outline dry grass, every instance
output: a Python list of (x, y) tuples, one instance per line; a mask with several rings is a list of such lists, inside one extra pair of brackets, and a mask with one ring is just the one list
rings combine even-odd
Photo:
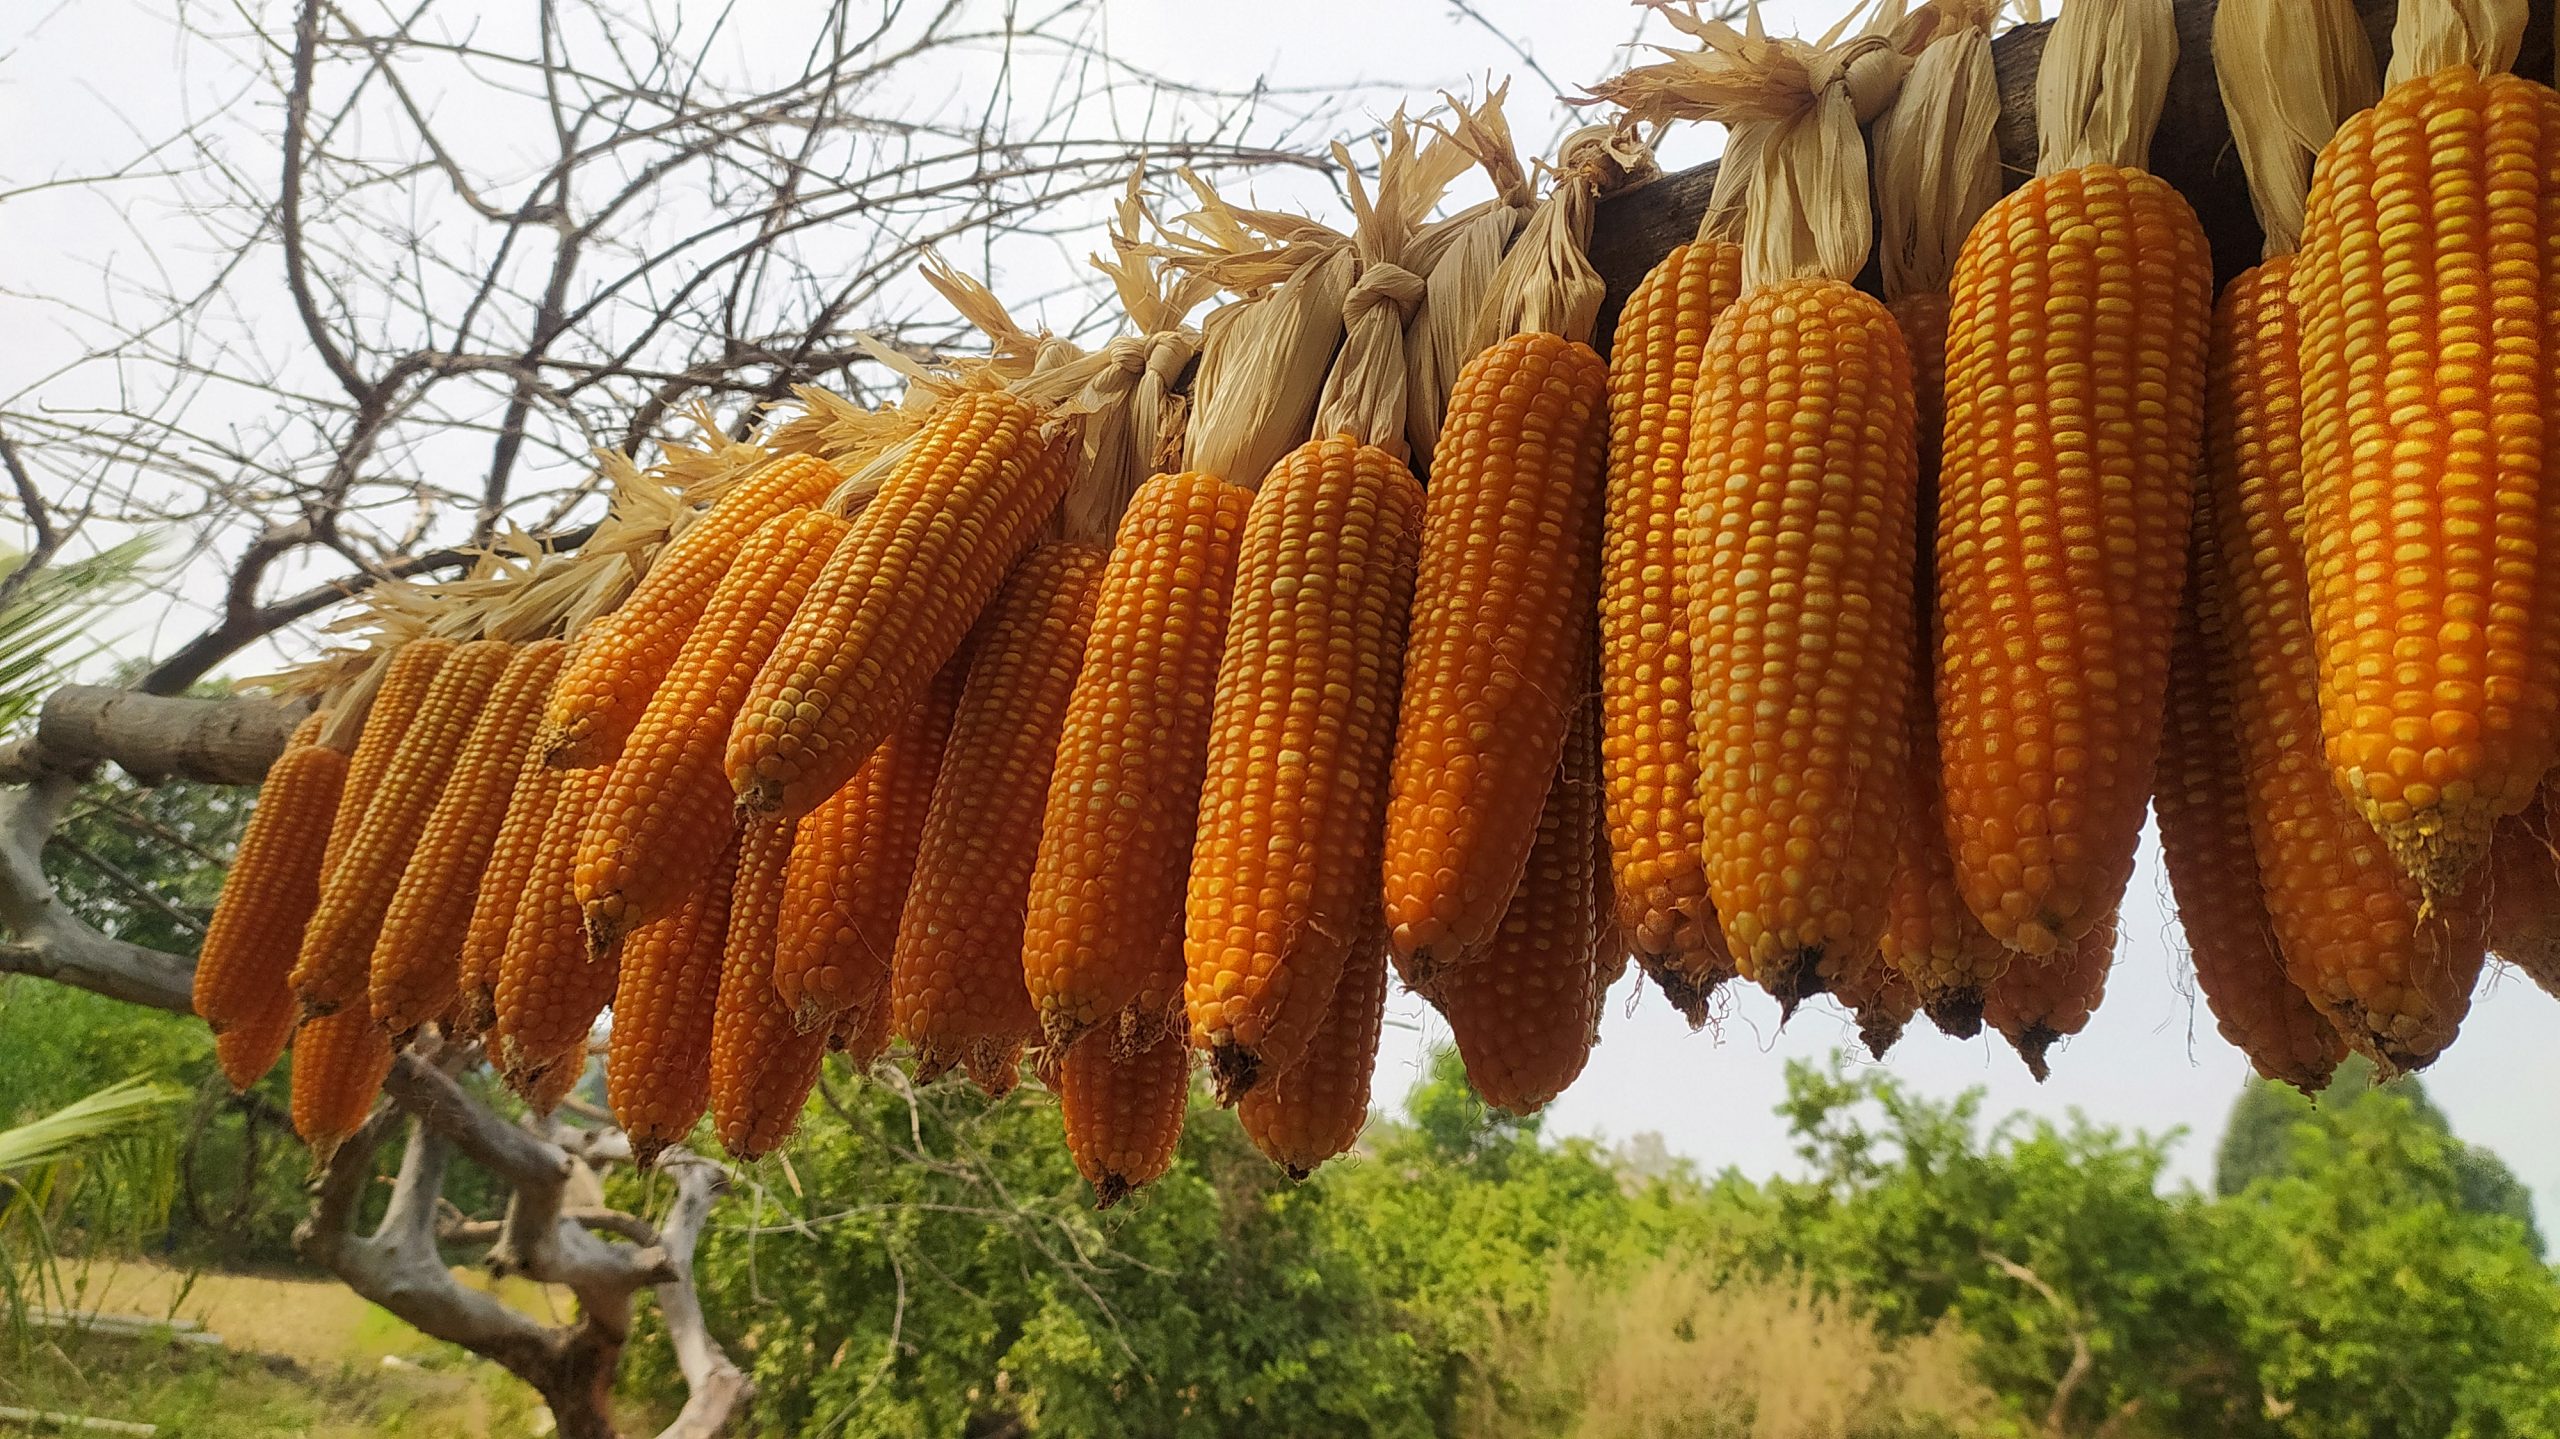
[[(447, 1356), (454, 1351), (421, 1334), (336, 1281), (328, 1279), (188, 1271), (142, 1260), (99, 1259), (66, 1266), (65, 1281), (75, 1287), (80, 1306), (91, 1311), (191, 1320), (222, 1336), (228, 1348), (289, 1358), (309, 1369), (327, 1370), (346, 1364), (377, 1366), (387, 1357), (411, 1361)], [(566, 1290), (512, 1279), (495, 1286), (500, 1297), (511, 1306), (547, 1322), (563, 1322), (571, 1316), (574, 1304)], [(456, 1278), (476, 1289), (490, 1290), (490, 1280), (479, 1270), (455, 1269)]]
[(1963, 1338), (1947, 1330), (1889, 1346), (1862, 1317), (1796, 1282), (1722, 1281), (1702, 1266), (1670, 1257), (1623, 1285), (1571, 1272), (1558, 1274), (1542, 1319), (1503, 1327), (1461, 1412), (1460, 1432), (1469, 1439), (1524, 1439), (1530, 1435), (1602, 1439), (1953, 1439), (1993, 1432), (1997, 1401), (1968, 1371)]

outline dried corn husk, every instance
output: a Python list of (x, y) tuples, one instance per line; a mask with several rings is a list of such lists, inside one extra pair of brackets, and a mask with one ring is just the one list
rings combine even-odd
[(1948, 291), (1957, 255), (1975, 220), (2001, 196), (2002, 180), (1995, 132), (2001, 106), (1989, 38), (2000, 0), (1939, 0), (1921, 11), (1939, 22), (1915, 59), (1899, 95), (1871, 131), (1881, 245), (1880, 259), (1886, 299)]
[(2387, 87), (2455, 65), (2469, 65), (2485, 74), (2512, 70), (2530, 17), (2530, 0), (2401, 0), (2392, 39), (2392, 59), (2385, 81)]
[(1476, 107), (1444, 94), (1453, 116), (1448, 131), (1486, 173), (1496, 197), (1429, 225), (1413, 243), (1411, 266), (1426, 275), (1424, 298), (1407, 325), (1406, 438), (1418, 471), (1427, 471), (1456, 378), (1476, 352), (1472, 333), (1508, 246), (1534, 210), (1535, 198), (1529, 175), (1520, 163), (1502, 107), (1509, 87), (1506, 81)]
[(1631, 124), (1584, 127), (1563, 142), (1550, 191), (1532, 213), (1490, 281), (1486, 302), (1478, 311), (1466, 345), (1469, 355), (1516, 333), (1551, 333), (1586, 344), (1592, 339), (1606, 286), (1586, 257), (1589, 237), (1599, 195), (1654, 174), (1650, 152), (1636, 137)]
[(1344, 342), (1321, 394), (1311, 433), (1317, 439), (1341, 433), (1404, 458), (1409, 454), (1405, 436), (1408, 417), (1406, 327), (1427, 295), (1427, 280), (1415, 255), (1424, 217), (1471, 161), (1466, 150), (1438, 131), (1426, 142), (1400, 111), (1389, 123), (1380, 154), (1374, 200), (1347, 151), (1337, 144), (1333, 150), (1347, 177), (1355, 218), (1354, 253), (1359, 273), (1344, 298)]
[(2376, 66), (2352, 0), (2223, 0), (2215, 16), (2214, 58), (2224, 103), (2270, 258), (2298, 250), (2314, 161), (2344, 119), (2374, 103), (2380, 94)]
[(2037, 81), (2040, 176), (2099, 164), (2145, 168), (2178, 50), (2173, 0), (2086, 0), (2065, 6), (2047, 41)]

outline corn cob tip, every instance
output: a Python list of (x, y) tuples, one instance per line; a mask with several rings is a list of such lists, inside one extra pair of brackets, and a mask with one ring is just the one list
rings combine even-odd
[(653, 1170), (659, 1157), (672, 1144), (671, 1140), (655, 1136), (634, 1135), (629, 1139), (634, 1165), (641, 1172), (645, 1173)]
[(990, 1100), (1002, 1099), (1016, 1087), (1019, 1081), (1022, 1052), (1020, 1043), (988, 1038), (968, 1045), (960, 1059), (962, 1069)]
[(1095, 1198), (1095, 1210), (1106, 1211), (1116, 1207), (1134, 1188), (1127, 1179), (1116, 1172), (1107, 1171), (1093, 1181), (1092, 1186)]
[(311, 1180), (315, 1182), (326, 1173), (336, 1152), (341, 1148), (346, 1138), (351, 1136), (321, 1135), (305, 1141), (312, 1158)]
[(1803, 1002), (1824, 992), (1829, 986), (1822, 972), (1823, 947), (1807, 946), (1780, 960), (1779, 965), (1764, 976), (1765, 985), (1780, 1004), (1783, 1023), (1790, 1019)]
[(2043, 1024), (2034, 1024), (2024, 1029), (2015, 1037), (2013, 1044), (2034, 1079), (2040, 1084), (2048, 1080), (2050, 1072), (2048, 1058), (2050, 1049), (2062, 1036), (2058, 1030)]
[(1039, 1018), (1046, 1054), (1061, 1057), (1076, 1043), (1098, 1026), (1082, 1020), (1075, 1014), (1063, 1008), (1044, 1008)]
[(1702, 979), (1667, 956), (1638, 954), (1639, 965), (1661, 994), (1686, 1021), (1693, 1032), (1704, 1029), (1713, 1017), (1712, 1003), (1730, 974), (1712, 973)]
[(2446, 902), (2462, 894), (2483, 867), (2491, 847), (2492, 830), (2476, 813), (2438, 810), (2395, 823), (2377, 822), (2376, 827), (2394, 860), (2416, 882), (2422, 896), (2417, 917), (2423, 922), (2438, 915)]
[(1280, 1166), (1287, 1177), (1292, 1183), (1302, 1183), (1312, 1176), (1313, 1169), (1284, 1163)]
[(1861, 1039), (1873, 1059), (1881, 1062), (1904, 1033), (1905, 1022), (1887, 1015), (1871, 1013), (1860, 1017), (1859, 1022)]
[(738, 789), (735, 810), (738, 823), (741, 827), (762, 821), (782, 808), (784, 785), (780, 779), (757, 776)]
[(600, 960), (611, 953), (623, 935), (623, 907), (618, 896), (606, 896), (586, 901), (582, 906), (582, 918), (590, 962)]
[[(835, 1017), (834, 1013), (814, 999), (805, 998), (792, 1010), (791, 1019), (796, 1032), (805, 1035), (829, 1026)], [(829, 1033), (830, 1048), (841, 1050), (845, 1047), (843, 1030), (835, 1029)]]
[(1252, 1090), (1261, 1078), (1259, 1057), (1230, 1038), (1214, 1040), (1210, 1048), (1208, 1065), (1215, 1095), (1222, 1106), (1233, 1106)]
[(1924, 1012), (1942, 1033), (1960, 1040), (1970, 1040), (1979, 1035), (1983, 1026), (1985, 998), (1980, 986), (1965, 986), (1932, 994), (1924, 1003)]

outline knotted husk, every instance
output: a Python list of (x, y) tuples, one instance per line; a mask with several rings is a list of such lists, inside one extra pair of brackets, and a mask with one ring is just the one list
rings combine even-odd
[(1958, 253), (1973, 224), (2003, 193), (1996, 133), (2001, 103), (1989, 36), (2000, 0), (1939, 0), (1923, 10), (1939, 21), (1925, 47), (1918, 52), (1897, 98), (1874, 124), (1871, 145), (1881, 243), (1879, 257), (1886, 300), (1948, 292)]
[(1469, 356), (1514, 334), (1549, 332), (1583, 344), (1591, 342), (1607, 287), (1586, 256), (1598, 197), (1656, 174), (1650, 151), (1638, 139), (1631, 124), (1623, 122), (1587, 127), (1568, 137), (1560, 149), (1550, 189), (1531, 214), (1492, 278), (1465, 345)]
[(1217, 291), (1213, 280), (1173, 269), (1141, 243), (1139, 230), (1148, 217), (1139, 189), (1143, 172), (1133, 174), (1115, 216), (1112, 256), (1093, 255), (1089, 263), (1110, 278), (1123, 312), (1135, 333), (1110, 340), (1099, 352), (1106, 363), (1072, 406), (1085, 417), (1079, 475), (1061, 507), (1062, 537), (1109, 545), (1132, 495), (1155, 472), (1168, 442), (1178, 444), (1184, 409), (1175, 388), (1200, 349), (1201, 333), (1182, 323), (1190, 311)]
[(1519, 160), (1502, 107), (1509, 91), (1507, 80), (1476, 107), (1443, 93), (1452, 113), (1447, 132), (1472, 156), (1494, 187), (1495, 197), (1425, 227), (1413, 247), (1413, 269), (1427, 273), (1424, 297), (1407, 325), (1406, 438), (1417, 472), (1427, 473), (1456, 378), (1477, 351), (1471, 346), (1476, 316), (1483, 307), (1507, 249), (1534, 209), (1535, 197), (1529, 175)]
[(2039, 68), (2036, 97), (2039, 138), (2038, 175), (2048, 175), (2095, 164), (2144, 169), (2178, 54), (2174, 0), (2076, 0), (2065, 6), (2050, 35)]
[(1326, 380), (1308, 439), (1343, 435), (1409, 459), (1407, 323), (1426, 299), (1428, 264), (1415, 256), (1425, 217), (1453, 181), (1472, 163), (1469, 153), (1445, 133), (1420, 131), (1400, 112), (1390, 120), (1379, 154), (1375, 196), (1365, 186), (1349, 152), (1337, 144), (1333, 153), (1345, 171), (1355, 220), (1353, 250), (1359, 273), (1344, 297), (1344, 343)]
[(2343, 120), (2374, 103), (2380, 94), (2376, 66), (2352, 0), (2223, 0), (2215, 16), (2214, 59), (2222, 97), (2270, 259), (2299, 249), (2314, 162)]

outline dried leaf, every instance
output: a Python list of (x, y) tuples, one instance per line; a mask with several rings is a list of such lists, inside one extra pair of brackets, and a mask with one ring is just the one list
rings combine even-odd
[(2003, 187), (1995, 132), (2001, 104), (1988, 31), (1998, 7), (1992, 0), (1974, 0), (1968, 5), (1922, 7), (1943, 21), (1915, 60), (1896, 100), (1878, 120), (1871, 135), (1881, 242), (1880, 259), (1886, 298), (1946, 292), (1958, 253), (1975, 220), (1999, 198)]
[(2402, 0), (2392, 38), (2392, 59), (2386, 82), (2389, 86), (2456, 65), (2469, 65), (2485, 74), (2512, 70), (2530, 17), (2530, 0)]
[(2073, 0), (2063, 10), (2047, 40), (2038, 75), (2039, 174), (2053, 174), (2091, 164), (2145, 167), (2178, 51), (2173, 0)]
[(2270, 257), (2294, 252), (2299, 246), (2314, 161), (2344, 119), (2374, 103), (2380, 93), (2375, 64), (2360, 18), (2351, 0), (2222, 0), (2215, 18), (2214, 57), (2222, 96)]

